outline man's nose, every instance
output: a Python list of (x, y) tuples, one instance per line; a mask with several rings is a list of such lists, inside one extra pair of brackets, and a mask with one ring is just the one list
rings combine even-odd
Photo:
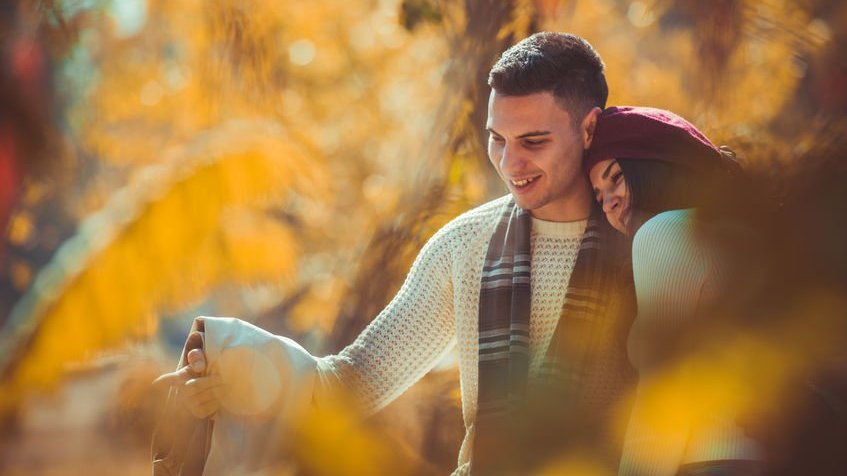
[(524, 158), (516, 146), (509, 144), (503, 146), (500, 162), (500, 169), (505, 172), (516, 171), (522, 170), (524, 165)]

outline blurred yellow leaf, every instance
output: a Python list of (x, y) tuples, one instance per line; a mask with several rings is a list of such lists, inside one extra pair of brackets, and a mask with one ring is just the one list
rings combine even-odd
[(3, 397), (15, 397), (19, 390), (53, 384), (65, 365), (97, 354), (100, 350), (117, 345), (144, 326), (138, 325), (158, 309), (181, 306), (206, 294), (222, 281), (275, 281), (291, 275), (297, 260), (295, 240), (285, 226), (247, 207), (265, 205), (294, 191), (307, 195), (321, 194), (321, 166), (308, 162), (308, 154), (271, 121), (233, 122), (206, 133), (193, 143), (172, 152), (175, 156), (164, 164), (142, 170), (126, 188), (115, 194), (103, 210), (89, 217), (80, 227), (79, 233), (61, 246), (52, 262), (39, 272), (32, 287), (15, 307), (3, 334)]

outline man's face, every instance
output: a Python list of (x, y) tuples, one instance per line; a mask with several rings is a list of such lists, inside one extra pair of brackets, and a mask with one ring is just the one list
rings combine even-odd
[(590, 192), (582, 168), (583, 151), (590, 143), (591, 134), (585, 131), (588, 125), (593, 132), (593, 122), (587, 117), (577, 129), (568, 112), (558, 104), (551, 92), (545, 92), (522, 96), (503, 96), (492, 90), (489, 98), (487, 128), (489, 132), (488, 153), (490, 161), (511, 192), (518, 206), (530, 211), (535, 218), (552, 221), (562, 221), (573, 220), (573, 207), (590, 201)]

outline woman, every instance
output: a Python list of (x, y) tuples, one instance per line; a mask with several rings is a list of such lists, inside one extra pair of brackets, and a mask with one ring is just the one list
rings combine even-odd
[(743, 404), (719, 386), (732, 381), (731, 374), (725, 382), (711, 378), (717, 373), (704, 354), (688, 350), (708, 347), (693, 339), (710, 327), (701, 325), (738, 289), (728, 290), (728, 286), (734, 286), (737, 260), (729, 258), (719, 238), (743, 238), (743, 228), (733, 227), (713, 214), (706, 218), (703, 208), (714, 210), (716, 184), (724, 187), (739, 173), (731, 154), (716, 147), (690, 123), (669, 111), (639, 107), (612, 107), (601, 113), (585, 164), (595, 195), (612, 227), (633, 238), (632, 265), (639, 314), (628, 339), (630, 357), (639, 374), (639, 387), (626, 435), (620, 475), (673, 475), (677, 474), (720, 475), (759, 474), (760, 451), (735, 422)]

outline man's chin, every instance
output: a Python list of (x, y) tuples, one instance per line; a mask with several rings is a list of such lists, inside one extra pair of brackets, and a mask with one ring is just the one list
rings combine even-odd
[(517, 196), (513, 192), (512, 194), (513, 199), (518, 207), (531, 212), (535, 209), (539, 208), (538, 205), (529, 200), (527, 200), (523, 197)]

